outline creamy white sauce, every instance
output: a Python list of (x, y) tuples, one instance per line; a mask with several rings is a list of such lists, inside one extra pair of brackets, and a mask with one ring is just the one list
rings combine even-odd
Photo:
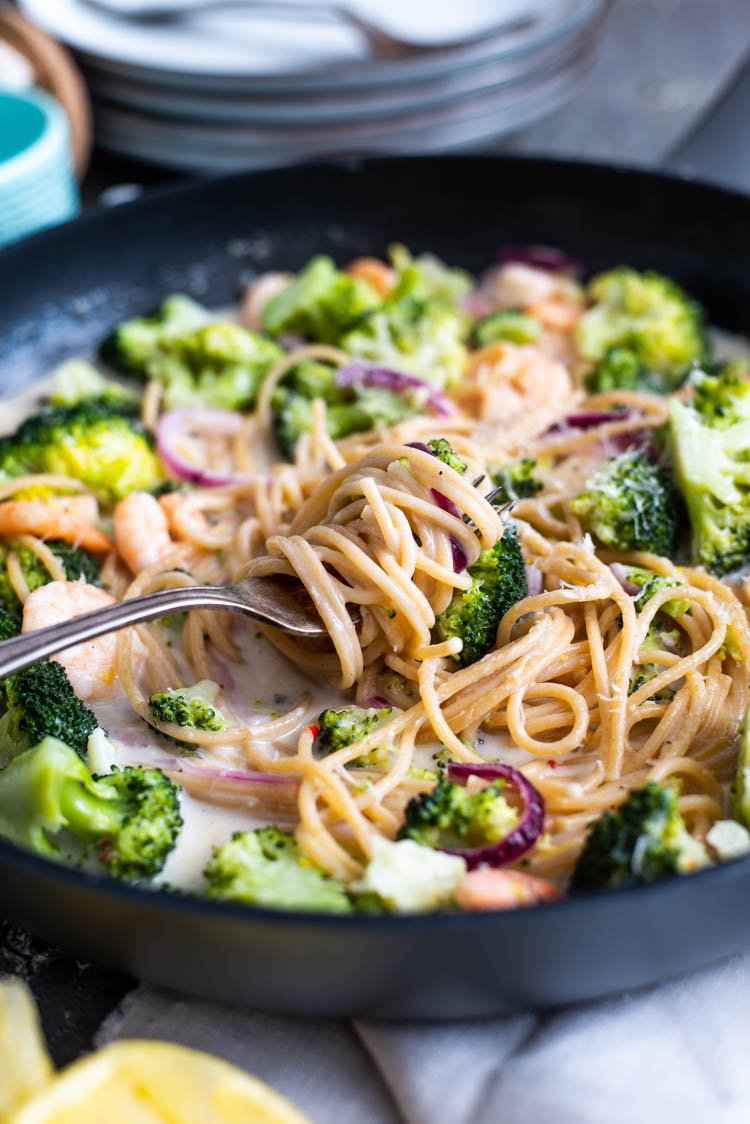
[(202, 872), (210, 859), (214, 848), (224, 843), (237, 831), (251, 830), (265, 825), (267, 820), (251, 811), (245, 811), (195, 799), (183, 791), (180, 800), (183, 828), (161, 874), (155, 880), (154, 885), (167, 884), (185, 890), (199, 891), (205, 888)]

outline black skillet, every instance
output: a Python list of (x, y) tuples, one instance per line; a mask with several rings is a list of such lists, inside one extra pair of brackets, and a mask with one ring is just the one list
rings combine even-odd
[[(341, 262), (400, 239), (414, 251), (430, 250), (474, 270), (486, 265), (503, 242), (559, 245), (591, 271), (621, 262), (665, 271), (706, 304), (716, 325), (747, 332), (750, 303), (750, 199), (727, 191), (652, 174), (553, 161), (450, 157), (341, 164), (239, 176), (163, 192), (131, 205), (89, 216), (0, 253), (0, 375), (4, 392), (15, 390), (65, 356), (92, 351), (111, 326), (123, 317), (147, 312), (169, 291), (184, 290), (215, 306), (233, 301), (239, 276), (272, 267), (297, 269), (315, 252), (329, 252)], [(86, 957), (173, 988), (270, 1009), (336, 1015), (361, 1014), (406, 1017), (476, 1015), (526, 1006), (560, 1004), (640, 986), (734, 953), (750, 944), (750, 858), (658, 885), (495, 915), (350, 918), (273, 913), (132, 888), (48, 862), (0, 841), (0, 911), (38, 935)]]

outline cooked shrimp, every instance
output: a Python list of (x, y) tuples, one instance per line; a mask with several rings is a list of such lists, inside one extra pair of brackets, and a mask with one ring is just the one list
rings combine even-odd
[(158, 503), (166, 517), (169, 528), (173, 533), (175, 531), (174, 518), (184, 500), (184, 495), (179, 492), (169, 492), (159, 497)]
[[(83, 581), (53, 581), (32, 591), (24, 602), (22, 632), (26, 633), (65, 621), (82, 614), (114, 603), (115, 599), (107, 592)], [(84, 701), (94, 701), (111, 697), (119, 687), (116, 672), (117, 635), (113, 632), (62, 652), (53, 658), (62, 665), (76, 694)]]
[(96, 553), (105, 553), (111, 549), (112, 543), (108, 535), (91, 525), (99, 515), (96, 500), (91, 496), (58, 497), (50, 500), (14, 500), (0, 503), (0, 536), (14, 536), (29, 534), (44, 538), (62, 539)]
[(363, 257), (353, 260), (343, 271), (351, 276), (365, 281), (382, 296), (387, 296), (394, 288), (397, 282), (397, 277), (395, 271), (381, 260), (373, 257)]
[(485, 278), (480, 289), (480, 294), (485, 302), (488, 312), (498, 308), (519, 307), (536, 317), (545, 328), (553, 332), (570, 333), (577, 323), (585, 308), (585, 303), (581, 287), (571, 278), (562, 274), (557, 274), (521, 263), (513, 263), (501, 267)]
[(531, 306), (553, 299), (559, 299), (563, 297), (581, 299), (581, 290), (577, 283), (567, 276), (521, 263), (512, 263), (500, 267), (485, 277), (482, 284), (482, 290), (493, 302), (496, 307), (519, 307), (530, 310)]
[(573, 330), (584, 311), (584, 303), (579, 300), (572, 300), (556, 296), (529, 305), (526, 310), (533, 315), (547, 328), (556, 332), (568, 333)]
[(475, 912), (510, 909), (560, 900), (562, 896), (555, 886), (546, 880), (514, 870), (495, 869), (484, 867), (466, 873), (459, 880), (456, 891), (456, 901), (461, 910)]
[(169, 532), (168, 518), (159, 502), (149, 493), (133, 492), (122, 499), (114, 509), (113, 520), (116, 548), (132, 572), (136, 574), (160, 561), (173, 545)]
[(244, 294), (240, 312), (240, 319), (244, 325), (254, 331), (260, 331), (262, 327), (262, 315), (265, 305), (284, 288), (288, 285), (293, 278), (291, 274), (279, 272), (268, 272), (261, 275), (249, 285)]
[(559, 287), (558, 277), (552, 272), (521, 263), (510, 263), (491, 272), (485, 279), (483, 286), (497, 307), (518, 307), (525, 308), (532, 304), (547, 300), (556, 295)]
[(565, 367), (534, 346), (497, 343), (479, 350), (471, 355), (465, 376), (457, 396), (461, 407), (489, 422), (504, 422), (526, 411), (562, 400), (573, 391), (570, 377)]

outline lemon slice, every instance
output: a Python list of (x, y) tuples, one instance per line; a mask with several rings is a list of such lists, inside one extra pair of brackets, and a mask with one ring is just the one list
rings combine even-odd
[(311, 1124), (310, 1119), (284, 1097), (262, 1082), (228, 1063), (204, 1053), (169, 1043), (133, 1040), (117, 1042), (70, 1065), (42, 1092), (6, 1119), (8, 1124), (176, 1124)]
[(53, 1068), (45, 1047), (36, 1007), (30, 991), (20, 979), (0, 980), (0, 1122), (52, 1080)]

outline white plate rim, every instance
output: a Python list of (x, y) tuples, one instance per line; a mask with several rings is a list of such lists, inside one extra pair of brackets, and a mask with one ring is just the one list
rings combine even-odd
[(283, 126), (304, 123), (322, 125), (365, 121), (383, 116), (412, 112), (502, 87), (509, 87), (529, 74), (563, 63), (594, 44), (599, 28), (591, 24), (578, 36), (546, 47), (521, 63), (514, 59), (507, 69), (493, 62), (466, 70), (456, 71), (441, 79), (380, 88), (355, 101), (336, 95), (318, 95), (322, 99), (317, 103), (315, 95), (281, 98), (248, 96), (231, 98), (224, 95), (216, 97), (131, 81), (91, 68), (86, 73), (89, 89), (95, 101), (102, 101), (108, 105), (178, 119), (190, 119), (196, 122), (232, 123), (262, 126)]
[(65, 27), (44, 20), (45, 7), (40, 9), (41, 0), (17, 0), (21, 9), (62, 37), (83, 62), (106, 64), (107, 68), (162, 84), (191, 82), (197, 89), (206, 84), (218, 89), (244, 81), (248, 88), (301, 90), (368, 86), (391, 82), (395, 79), (414, 81), (458, 67), (471, 65), (477, 62), (523, 55), (576, 30), (607, 9), (613, 0), (557, 0), (564, 12), (559, 18), (546, 18), (531, 32), (512, 32), (463, 47), (442, 50), (398, 60), (371, 60), (349, 63), (303, 74), (255, 74), (237, 69), (220, 72), (166, 67), (158, 69), (143, 65), (139, 60), (118, 58), (116, 51), (93, 52), (65, 37)]

